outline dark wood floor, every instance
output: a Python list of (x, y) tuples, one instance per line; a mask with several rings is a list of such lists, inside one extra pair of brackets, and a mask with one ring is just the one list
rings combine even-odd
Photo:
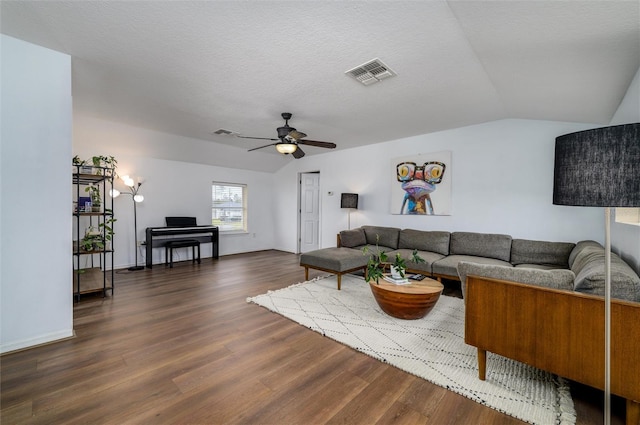
[[(1, 402), (2, 424), (221, 424), (516, 424), (521, 422), (366, 356), (253, 304), (246, 303), (246, 298), (304, 280), (304, 271), (298, 265), (298, 256), (276, 250), (222, 257), (217, 261), (205, 259), (200, 266), (185, 262), (177, 263), (173, 269), (157, 266), (152, 270), (133, 272), (122, 271), (116, 275), (116, 291), (113, 297), (86, 297), (73, 309), (76, 338), (1, 356)], [(573, 386), (580, 423), (589, 425), (602, 423), (601, 392), (580, 386)], [(613, 424), (622, 424), (624, 404), (615, 399)]]

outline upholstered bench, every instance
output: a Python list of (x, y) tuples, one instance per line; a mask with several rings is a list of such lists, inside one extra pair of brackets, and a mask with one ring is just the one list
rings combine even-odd
[(346, 273), (349, 273), (361, 270), (365, 271), (368, 259), (369, 258), (360, 251), (349, 248), (325, 248), (301, 254), (300, 261), (300, 265), (305, 268), (305, 280), (309, 280), (309, 268), (331, 273), (337, 275), (337, 289), (341, 290), (341, 276)]

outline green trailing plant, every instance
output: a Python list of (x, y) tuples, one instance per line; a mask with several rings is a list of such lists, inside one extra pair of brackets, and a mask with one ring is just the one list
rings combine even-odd
[[(117, 219), (110, 217), (103, 222), (98, 224), (98, 228), (91, 226), (86, 229), (84, 237), (80, 241), (80, 246), (82, 251), (96, 251), (105, 249), (106, 242), (112, 241), (114, 235), (113, 224)], [(110, 209), (104, 212), (110, 213)]]
[[(113, 156), (97, 155), (85, 160), (81, 159), (78, 155), (75, 155), (72, 160), (72, 164), (75, 166), (87, 166), (87, 168), (93, 166), (94, 168), (93, 172), (98, 175), (103, 175), (103, 170), (106, 175), (112, 174), (114, 178), (118, 176), (116, 175), (117, 163), (117, 159)], [(88, 173), (92, 173), (89, 170)]]
[(72, 160), (72, 164), (76, 166), (79, 166), (86, 165), (87, 161), (85, 160), (81, 160), (78, 155), (75, 155)]
[[(401, 253), (396, 253), (395, 259), (392, 265), (397, 270), (401, 277), (401, 278), (405, 278), (405, 273), (407, 268), (406, 261), (400, 254)], [(411, 262), (416, 264), (420, 263), (424, 263), (426, 262), (423, 258), (419, 256), (417, 250), (414, 249), (409, 260)]]
[(93, 251), (100, 250), (104, 249), (104, 241), (101, 232), (91, 225), (90, 227), (86, 229), (84, 237), (80, 241), (81, 251)]
[(91, 184), (85, 188), (85, 192), (89, 193), (90, 196), (92, 201), (92, 205), (93, 207), (97, 207), (99, 212), (99, 206), (100, 208), (102, 202), (102, 198), (100, 189), (99, 184)]
[[(407, 267), (406, 260), (398, 253), (396, 253), (393, 263), (389, 262), (388, 254), (383, 251), (379, 248), (379, 234), (376, 237), (376, 242), (375, 251), (368, 245), (363, 248), (363, 255), (369, 255), (369, 257), (366, 268), (365, 280), (369, 282), (373, 280), (377, 283), (384, 275), (386, 268), (393, 267), (397, 269), (402, 278), (404, 278)], [(417, 250), (413, 250), (409, 261), (413, 263), (425, 263), (425, 260), (419, 256)]]
[(101, 175), (103, 168), (111, 169), (111, 171), (116, 178), (115, 171), (117, 167), (117, 160), (112, 156), (106, 156), (100, 155), (98, 156), (93, 156), (91, 159), (92, 164), (97, 170), (97, 174)]
[(99, 228), (104, 236), (105, 241), (111, 241), (113, 238), (114, 232), (113, 228), (113, 224), (118, 220), (111, 215), (113, 211), (109, 209), (105, 209), (105, 213), (110, 215), (104, 222), (99, 224)]

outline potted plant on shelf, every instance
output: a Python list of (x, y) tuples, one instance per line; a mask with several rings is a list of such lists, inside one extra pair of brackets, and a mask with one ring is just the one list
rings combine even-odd
[(81, 160), (78, 155), (75, 155), (72, 160), (72, 164), (74, 167), (74, 172), (81, 174), (92, 174), (93, 172), (93, 168), (91, 165), (87, 165), (87, 160)]
[(72, 160), (73, 166), (77, 167), (77, 172), (84, 174), (90, 174), (103, 175), (103, 169), (104, 171), (104, 175), (110, 175), (116, 178), (117, 159), (113, 156), (109, 156), (99, 155), (91, 157), (91, 159), (85, 160), (80, 159), (78, 155), (75, 155)]
[(80, 241), (80, 249), (85, 252), (98, 251), (104, 249), (103, 237), (100, 231), (93, 226), (89, 226), (85, 231), (85, 235)]
[(109, 217), (102, 223), (98, 224), (98, 227), (90, 226), (86, 229), (84, 237), (81, 239), (80, 244), (81, 251), (87, 252), (94, 251), (106, 250), (110, 249), (110, 245), (114, 235), (113, 224), (117, 219)]
[(105, 175), (109, 174), (116, 178), (115, 170), (117, 167), (117, 160), (112, 156), (106, 156), (101, 155), (97, 156), (92, 156), (91, 161), (96, 170), (98, 175), (102, 175), (103, 168), (105, 171)]
[(91, 198), (92, 212), (100, 212), (101, 208), (102, 198), (100, 189), (99, 184), (91, 184), (85, 188), (85, 192), (88, 192)]

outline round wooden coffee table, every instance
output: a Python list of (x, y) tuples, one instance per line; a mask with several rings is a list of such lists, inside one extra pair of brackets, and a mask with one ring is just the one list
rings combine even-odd
[(411, 320), (422, 318), (433, 308), (440, 296), (443, 290), (443, 284), (433, 279), (425, 278), (421, 281), (413, 281), (409, 284), (399, 285), (388, 282), (381, 278), (378, 283), (371, 281), (369, 283), (373, 294), (376, 300), (383, 311), (391, 316), (401, 319)]

